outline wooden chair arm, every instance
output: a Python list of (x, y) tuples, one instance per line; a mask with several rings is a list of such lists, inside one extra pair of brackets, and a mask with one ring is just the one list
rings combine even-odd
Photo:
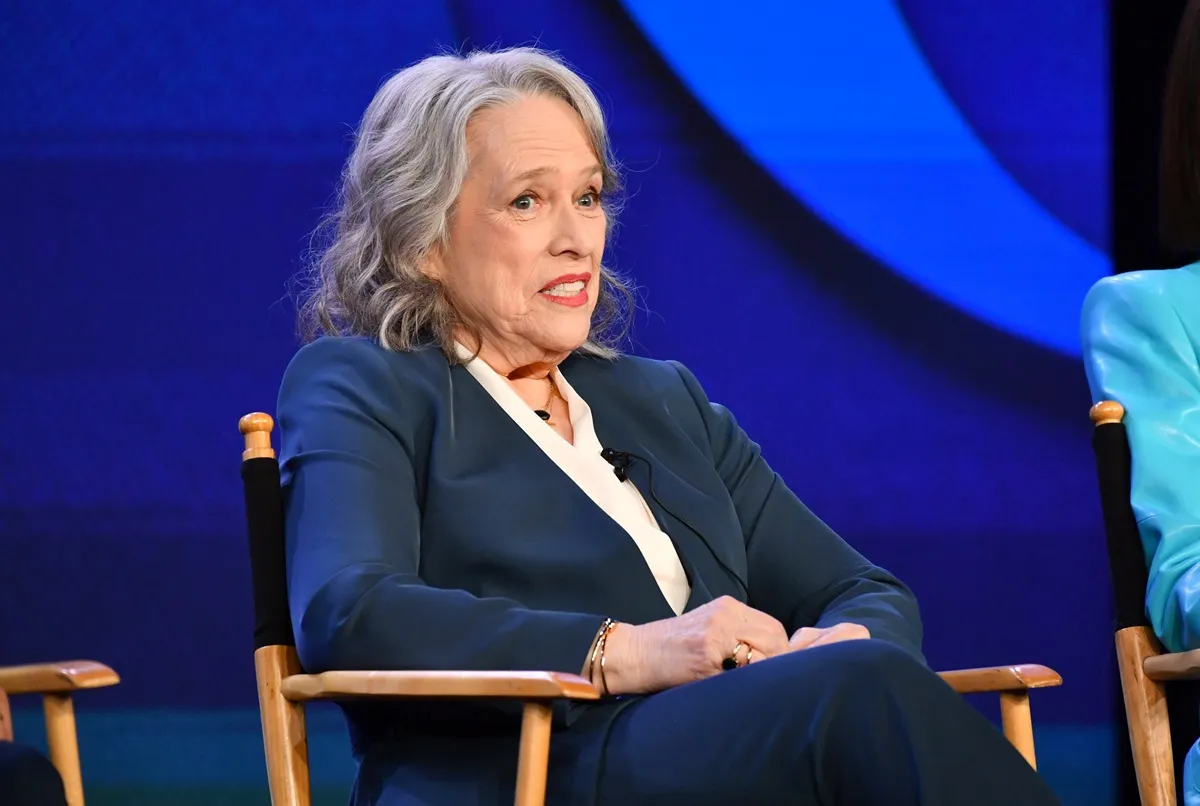
[(990, 667), (940, 672), (939, 674), (955, 691), (962, 694), (993, 692), (1026, 691), (1032, 689), (1058, 686), (1062, 684), (1062, 677), (1055, 671), (1045, 666), (1033, 664)]
[(1180, 680), (1188, 680), (1200, 678), (1200, 649), (1176, 653), (1168, 653), (1146, 657), (1143, 663), (1144, 675), (1155, 682), (1162, 682)]
[(119, 676), (109, 667), (93, 661), (82, 660), (56, 662), (16, 666), (0, 667), (0, 687), (12, 696), (34, 693), (68, 693), (78, 690), (113, 686), (120, 682)]
[(80, 806), (84, 803), (81, 771), (72, 694), (77, 691), (112, 686), (120, 682), (119, 676), (109, 667), (94, 661), (75, 660), (16, 666), (0, 667), (0, 689), (11, 695), (42, 694), (50, 759), (62, 778), (66, 800), (69, 806)]
[(281, 680), (280, 691), (286, 699), (296, 702), (319, 699), (413, 697), (513, 698), (526, 700), (553, 699), (597, 700), (599, 691), (583, 678), (576, 675), (550, 672), (420, 672), (398, 671), (333, 671), (312, 675), (292, 675)]
[[(569, 674), (546, 672), (475, 672), (335, 671), (312, 675), (291, 675), (282, 681), (281, 692), (290, 701), (360, 697), (449, 697), (596, 700), (600, 693), (584, 678)], [(1024, 664), (940, 672), (940, 676), (959, 694), (1028, 690), (1062, 685), (1061, 675), (1042, 665)], [(1200, 674), (1200, 651), (1194, 661)]]

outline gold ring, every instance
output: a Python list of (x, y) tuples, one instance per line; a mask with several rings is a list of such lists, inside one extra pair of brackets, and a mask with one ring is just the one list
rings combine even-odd
[(749, 665), (752, 660), (752, 656), (754, 651), (752, 647), (749, 647), (747, 651), (746, 660), (746, 664)]
[(731, 654), (722, 661), (722, 668), (727, 671), (742, 666), (743, 662), (738, 659), (738, 652), (745, 644), (739, 641), (735, 646)]

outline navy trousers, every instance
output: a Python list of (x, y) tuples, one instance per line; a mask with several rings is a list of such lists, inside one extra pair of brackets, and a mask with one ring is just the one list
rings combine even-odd
[(63, 783), (57, 771), (47, 757), (33, 748), (9, 742), (0, 742), (0, 804), (7, 806), (66, 806)]
[(734, 803), (802, 806), (959, 806), (1039, 806), (1059, 803), (1049, 788), (996, 728), (931, 671), (901, 651), (877, 640), (845, 642), (782, 656), (645, 698), (619, 715), (608, 738), (600, 780), (599, 803), (704, 806)]
[[(879, 640), (857, 640), (788, 654), (649, 696), (598, 705), (570, 727), (552, 735), (547, 806), (729, 806), (1050, 806), (1059, 803), (1050, 789), (996, 728), (928, 668), (904, 652)], [(515, 734), (494, 739), (460, 734), (375, 743), (363, 758), (352, 801), (355, 806), (501, 806), (512, 803), (517, 751)]]

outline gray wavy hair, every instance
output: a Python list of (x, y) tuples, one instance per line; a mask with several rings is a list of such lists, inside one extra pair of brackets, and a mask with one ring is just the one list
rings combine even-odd
[[(600, 104), (586, 82), (552, 54), (530, 47), (497, 51), (431, 56), (396, 73), (382, 85), (369, 105), (355, 134), (353, 149), (343, 169), (336, 205), (319, 230), (327, 233), (327, 246), (312, 253), (308, 274), (308, 286), (300, 310), (301, 334), (306, 342), (322, 334), (370, 336), (387, 349), (403, 351), (434, 342), (454, 361), (453, 339), (456, 328), (478, 338), (479, 330), (459, 316), (443, 288), (419, 269), (432, 246), (446, 243), (451, 215), (468, 168), (467, 125), (474, 113), (533, 94), (561, 98), (580, 115), (603, 172), (602, 198), (612, 231), (619, 180)], [(620, 355), (616, 345), (628, 333), (633, 297), (629, 284), (610, 269), (602, 266), (597, 302), (588, 339), (577, 351), (610, 359)]]

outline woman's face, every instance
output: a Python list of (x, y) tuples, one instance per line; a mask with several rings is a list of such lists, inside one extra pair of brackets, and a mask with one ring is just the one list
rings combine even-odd
[(479, 328), (484, 340), (479, 355), (497, 370), (506, 373), (535, 363), (558, 361), (587, 340), (599, 286), (601, 259), (605, 243), (606, 215), (601, 205), (602, 172), (581, 119), (567, 103), (556, 98), (533, 96), (477, 113), (467, 126), (469, 168), (450, 221), (448, 242), (431, 253), (425, 272), (442, 282), (461, 316)]

